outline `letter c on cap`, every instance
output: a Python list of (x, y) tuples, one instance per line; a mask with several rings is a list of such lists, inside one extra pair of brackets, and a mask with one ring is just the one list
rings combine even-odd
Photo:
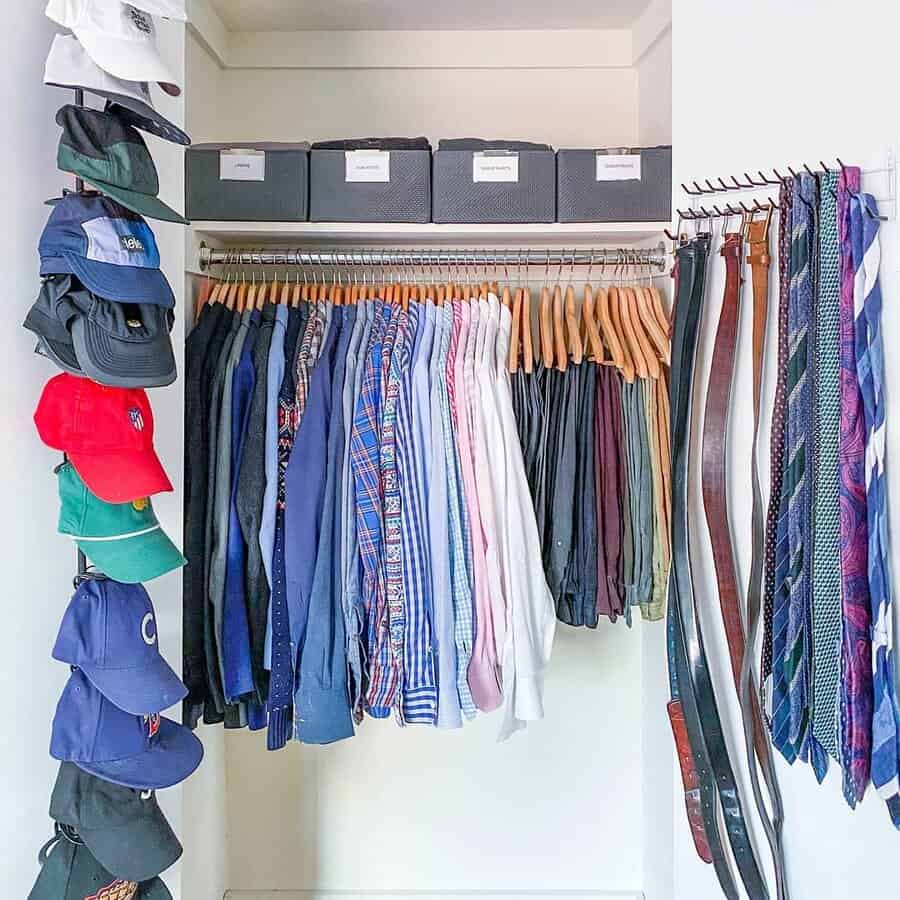
[(143, 618), (141, 625), (142, 638), (147, 645), (151, 646), (156, 643), (157, 636), (155, 626), (154, 618), (152, 612), (147, 612)]

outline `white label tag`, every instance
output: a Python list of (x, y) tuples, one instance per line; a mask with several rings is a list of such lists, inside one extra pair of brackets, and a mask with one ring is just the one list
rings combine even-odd
[(367, 183), (385, 183), (390, 182), (390, 152), (381, 150), (363, 150), (345, 151), (345, 180), (348, 184), (352, 182)]
[(519, 179), (519, 158), (518, 153), (501, 151), (497, 152), (473, 152), (473, 182), (503, 182), (516, 183)]
[(641, 180), (641, 157), (640, 153), (630, 154), (614, 154), (596, 153), (596, 181), (614, 181)]
[(265, 181), (265, 151), (248, 149), (230, 149), (220, 151), (220, 180), (253, 181)]

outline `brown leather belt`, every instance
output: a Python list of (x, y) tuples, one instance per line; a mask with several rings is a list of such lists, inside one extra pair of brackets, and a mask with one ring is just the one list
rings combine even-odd
[[(711, 362), (704, 421), (702, 455), (702, 492), (717, 582), (720, 608), (727, 640), (735, 689), (741, 704), (742, 721), (754, 798), (774, 860), (779, 899), (785, 897), (786, 886), (781, 839), (782, 808), (767, 734), (764, 728), (755, 683), (747, 690), (747, 671), (752, 672), (752, 654), (747, 654), (728, 503), (727, 441), (735, 359), (737, 353), (741, 290), (742, 233), (726, 234), (721, 253), (726, 263), (726, 283)], [(756, 449), (768, 296), (768, 218), (749, 222), (751, 246), (750, 258), (753, 274), (753, 396), (754, 404), (752, 558), (748, 614), (752, 625), (751, 636), (755, 637), (760, 611), (763, 531), (761, 494), (757, 472)], [(758, 760), (773, 808), (771, 821), (763, 798), (756, 765)]]

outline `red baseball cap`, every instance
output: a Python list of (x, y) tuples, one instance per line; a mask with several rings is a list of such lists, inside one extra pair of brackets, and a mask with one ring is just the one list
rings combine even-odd
[(153, 448), (153, 415), (145, 390), (105, 386), (88, 379), (64, 373), (51, 378), (45, 386), (34, 417), (40, 437), (46, 445), (66, 453), (73, 466), (92, 493), (107, 503), (124, 503), (174, 489)]

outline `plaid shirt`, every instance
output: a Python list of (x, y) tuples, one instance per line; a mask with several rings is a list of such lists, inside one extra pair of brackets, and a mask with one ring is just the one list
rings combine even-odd
[(323, 304), (319, 304), (311, 312), (297, 355), (295, 371), (295, 397), (294, 428), (296, 433), (305, 410), (308, 396), (310, 373), (317, 360), (324, 337), (326, 312)]
[(455, 364), (458, 347), (461, 316), (458, 304), (452, 306), (449, 302), (443, 307), (445, 341), (442, 342), (439, 375), (442, 402), (441, 409), (447, 466), (447, 494), (450, 542), (449, 546), (451, 567), (450, 578), (455, 618), (455, 639), (457, 658), (457, 686), (461, 710), (468, 719), (475, 717), (476, 709), (468, 683), (468, 667), (471, 657), (474, 632), (474, 621), (471, 576), (471, 540), (467, 508), (462, 494), (460, 460), (454, 425), (455, 413)]
[(377, 611), (384, 594), (383, 572), (381, 566), (382, 526), (382, 505), (379, 460), (379, 437), (378, 424), (381, 404), (380, 373), (383, 340), (391, 312), (390, 307), (378, 304), (376, 308), (369, 344), (363, 364), (365, 366), (360, 394), (355, 410), (351, 435), (351, 463), (353, 470), (356, 501), (357, 533), (360, 559), (363, 567), (362, 604), (366, 619), (364, 640), (366, 657), (373, 660), (374, 641), (373, 637)]

